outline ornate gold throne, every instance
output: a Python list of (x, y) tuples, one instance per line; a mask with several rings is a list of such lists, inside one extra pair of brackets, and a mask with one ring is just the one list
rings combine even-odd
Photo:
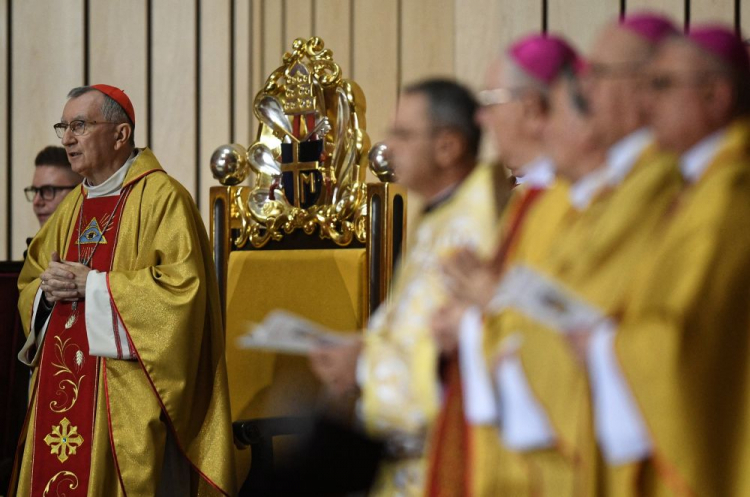
[[(308, 415), (315, 407), (320, 388), (303, 357), (240, 349), (236, 339), (276, 308), (289, 310), (334, 330), (349, 331), (362, 329), (373, 311), (386, 298), (395, 263), (405, 244), (406, 204), (404, 190), (392, 183), (383, 146), (371, 147), (365, 127), (365, 99), (357, 83), (342, 78), (341, 70), (320, 38), (295, 39), (291, 52), (284, 53), (282, 66), (272, 73), (254, 100), (253, 109), (260, 123), (256, 141), (247, 149), (236, 144), (218, 147), (211, 160), (212, 173), (222, 186), (211, 187), (211, 237), (225, 315), (227, 361), (233, 421), (244, 420), (243, 430), (260, 430), (265, 420)], [(245, 442), (253, 445), (253, 440), (263, 447), (253, 447), (253, 470), (273, 453), (268, 441), (247, 435)], [(367, 165), (382, 182), (367, 183)], [(252, 186), (240, 185), (252, 173)]]

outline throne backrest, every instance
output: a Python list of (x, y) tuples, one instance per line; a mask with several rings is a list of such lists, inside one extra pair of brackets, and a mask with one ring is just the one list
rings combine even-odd
[[(308, 368), (306, 358), (240, 349), (236, 339), (276, 308), (287, 309), (334, 330), (355, 331), (363, 328), (372, 312), (386, 298), (394, 267), (405, 243), (406, 205), (404, 189), (388, 181), (390, 176), (381, 145), (371, 149), (365, 126), (365, 99), (357, 83), (342, 78), (340, 69), (320, 38), (294, 40), (292, 52), (285, 53), (282, 65), (272, 73), (254, 100), (254, 111), (260, 123), (256, 141), (247, 149), (238, 145), (224, 145), (212, 156), (212, 171), (223, 186), (211, 187), (211, 235), (225, 318), (228, 368), (233, 420), (273, 416), (305, 414), (316, 401), (318, 386)], [(367, 166), (384, 181), (367, 183)], [(252, 185), (240, 185), (252, 171)]]

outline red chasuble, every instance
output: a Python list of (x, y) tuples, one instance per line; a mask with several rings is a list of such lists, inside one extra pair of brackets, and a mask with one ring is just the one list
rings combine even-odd
[[(98, 378), (100, 361), (98, 357), (90, 355), (85, 320), (85, 299), (77, 302), (57, 302), (52, 311), (43, 346), (37, 383), (37, 406), (35, 424), (31, 486), (31, 496), (61, 495), (58, 490), (68, 497), (87, 495), (91, 460), (94, 423), (107, 421), (95, 419)], [(90, 268), (105, 272), (110, 271), (119, 230), (120, 215), (129, 189), (116, 196), (85, 199), (79, 213), (78, 224), (64, 260), (87, 263)]]

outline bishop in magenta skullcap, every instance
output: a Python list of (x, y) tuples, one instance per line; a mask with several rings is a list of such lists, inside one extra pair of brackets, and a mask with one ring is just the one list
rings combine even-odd
[(104, 84), (91, 85), (91, 87), (103, 93), (111, 98), (121, 106), (133, 125), (135, 125), (135, 117), (134, 108), (129, 98), (124, 91), (116, 87)]
[(732, 29), (722, 25), (712, 24), (710, 25), (698, 25), (690, 28), (687, 38), (702, 49), (712, 55), (716, 57), (735, 70), (744, 74), (750, 72), (750, 62), (745, 44), (740, 36)]
[(541, 35), (535, 34), (523, 38), (510, 46), (508, 53), (515, 62), (530, 75), (547, 85), (552, 84), (564, 67), (571, 66), (577, 71), (582, 64), (574, 49), (562, 38), (552, 35)]
[(640, 12), (622, 17), (620, 21), (620, 26), (625, 29), (637, 35), (649, 43), (655, 45), (659, 43), (667, 37), (679, 34), (677, 28), (669, 18), (660, 14), (648, 12)]

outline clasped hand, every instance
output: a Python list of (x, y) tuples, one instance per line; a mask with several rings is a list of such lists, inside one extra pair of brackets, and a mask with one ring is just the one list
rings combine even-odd
[(40, 287), (44, 293), (44, 296), (48, 303), (53, 303), (59, 301), (73, 301), (81, 299), (85, 297), (87, 276), (91, 269), (85, 265), (77, 262), (62, 261), (57, 252), (53, 252), (48, 268), (40, 275), (41, 284)]
[(466, 310), (471, 307), (476, 307), (484, 309), (492, 297), (497, 278), (488, 262), (484, 261), (470, 248), (461, 248), (443, 261), (441, 267), (442, 274), (449, 295), (446, 303), (438, 309), (432, 317), (430, 323), (433, 335), (441, 353), (450, 355), (456, 351), (458, 343), (459, 324)]
[(309, 360), (313, 371), (334, 396), (342, 396), (356, 390), (357, 385), (356, 374), (357, 363), (362, 347), (362, 342), (359, 338), (345, 344), (319, 347), (310, 353)]

